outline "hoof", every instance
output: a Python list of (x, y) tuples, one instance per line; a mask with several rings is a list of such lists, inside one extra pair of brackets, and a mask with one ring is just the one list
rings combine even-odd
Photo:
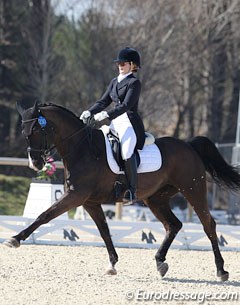
[(107, 269), (106, 272), (107, 275), (116, 275), (117, 273), (116, 269), (113, 267), (111, 267)]
[(20, 243), (16, 240), (18, 239), (12, 238), (10, 239), (5, 241), (3, 244), (8, 247), (12, 248), (16, 248), (20, 247)]
[(221, 282), (222, 281), (223, 282), (228, 280), (229, 278), (229, 273), (225, 271), (225, 273), (218, 275), (218, 276)]
[(167, 272), (169, 268), (168, 264), (164, 262), (162, 262), (157, 265), (157, 269), (159, 272), (162, 278), (164, 277)]

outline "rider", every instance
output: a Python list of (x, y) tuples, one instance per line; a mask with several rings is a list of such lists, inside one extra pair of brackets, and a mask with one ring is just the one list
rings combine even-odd
[[(142, 149), (145, 141), (145, 133), (143, 123), (138, 113), (138, 104), (141, 88), (141, 81), (132, 74), (140, 69), (140, 55), (135, 49), (127, 47), (119, 51), (117, 60), (113, 60), (117, 63), (119, 74), (116, 78), (112, 79), (106, 91), (101, 98), (90, 108), (81, 114), (80, 119), (86, 123), (88, 118), (93, 115), (96, 121), (101, 121), (107, 118), (111, 120), (110, 128), (117, 132), (120, 140), (122, 157), (124, 161), (124, 170), (128, 184), (128, 188), (124, 194), (123, 201), (130, 204), (136, 201), (137, 175), (137, 163), (135, 149)], [(112, 103), (114, 101), (114, 108), (107, 111), (103, 110)]]

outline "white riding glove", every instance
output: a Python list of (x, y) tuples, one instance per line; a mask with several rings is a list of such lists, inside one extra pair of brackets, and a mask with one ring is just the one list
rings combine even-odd
[(109, 117), (108, 113), (105, 111), (101, 111), (101, 112), (94, 115), (94, 119), (97, 121), (101, 121)]
[(86, 125), (87, 121), (87, 120), (91, 115), (90, 111), (86, 110), (88, 111), (83, 111), (80, 117), (80, 118)]

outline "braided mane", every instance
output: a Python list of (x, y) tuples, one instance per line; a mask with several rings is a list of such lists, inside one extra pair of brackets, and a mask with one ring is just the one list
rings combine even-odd
[(65, 111), (71, 115), (75, 118), (77, 118), (79, 121), (79, 117), (76, 115), (70, 110), (60, 105), (59, 105), (52, 103), (42, 103), (44, 104), (39, 104), (39, 107), (42, 108), (52, 106), (58, 108), (59, 108)]

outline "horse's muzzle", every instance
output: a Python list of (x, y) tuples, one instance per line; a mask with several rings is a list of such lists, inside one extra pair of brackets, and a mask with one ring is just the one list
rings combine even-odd
[(30, 156), (30, 152), (28, 152), (28, 162), (29, 168), (33, 169), (33, 170), (37, 171), (41, 170), (44, 164), (43, 165), (43, 161), (40, 161), (32, 159), (31, 154)]

